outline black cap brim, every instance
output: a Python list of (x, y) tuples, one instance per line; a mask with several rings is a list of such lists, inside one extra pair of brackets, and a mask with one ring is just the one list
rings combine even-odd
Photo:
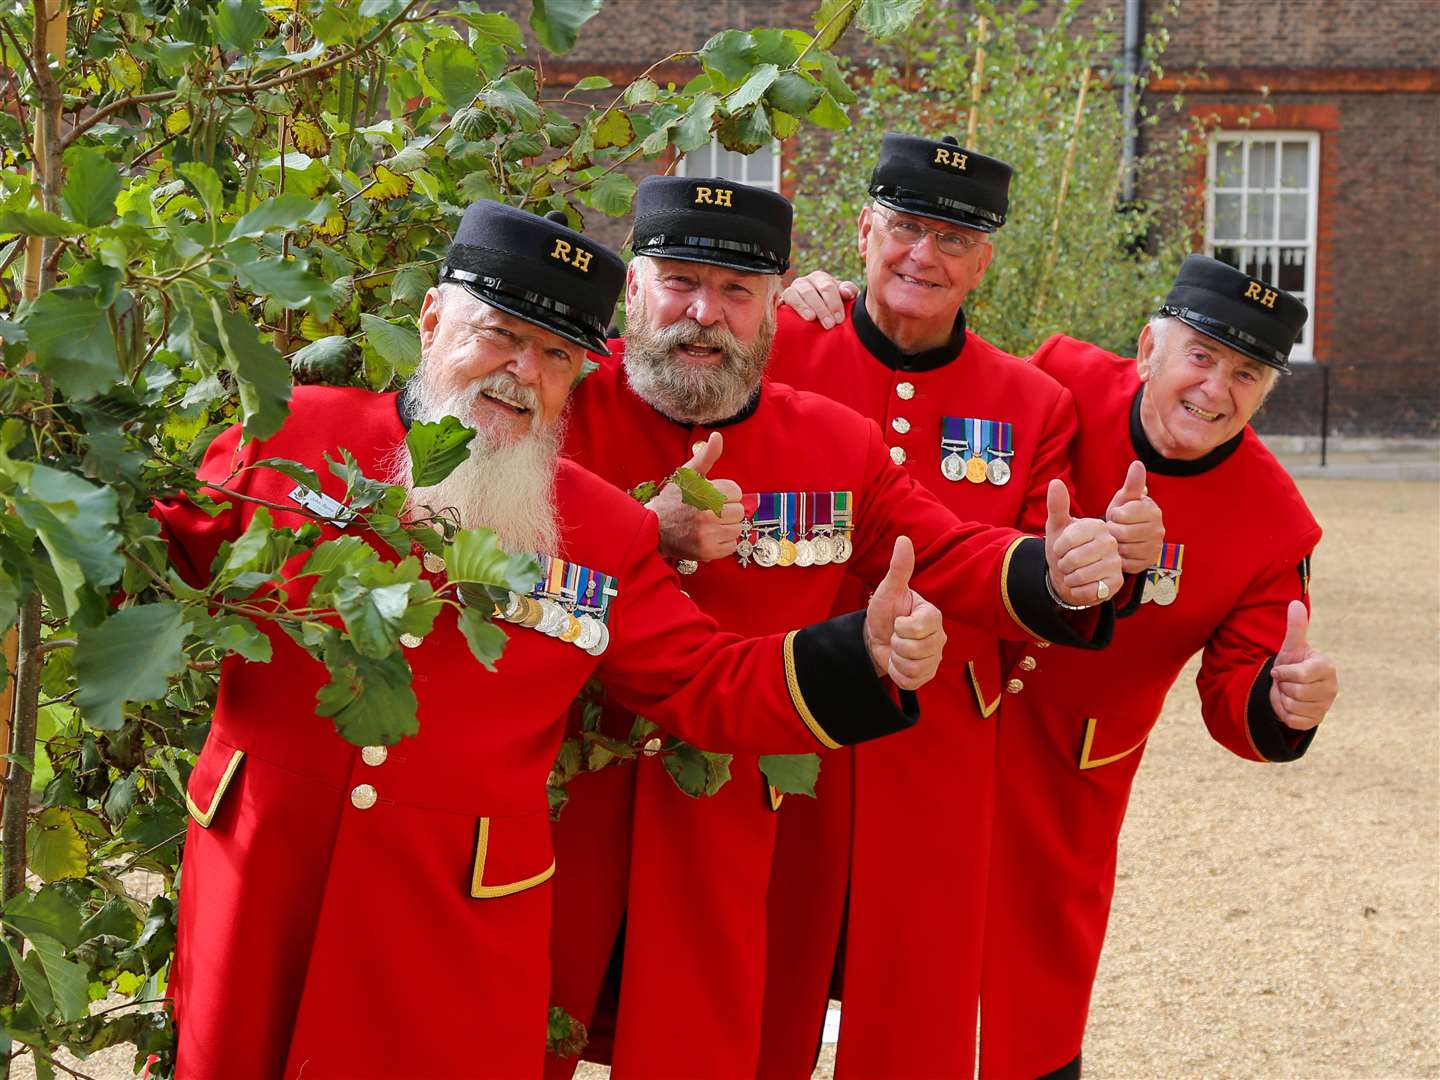
[(1291, 371), (1287, 358), (1278, 360), (1274, 355), (1265, 355), (1261, 348), (1251, 345), (1235, 336), (1238, 331), (1215, 320), (1204, 319), (1195, 312), (1181, 312), (1166, 308), (1161, 313), (1177, 319), (1192, 329), (1253, 360), (1287, 374)]
[(962, 209), (944, 207), (924, 198), (901, 196), (891, 193), (876, 194), (872, 192), (871, 197), (874, 202), (893, 210), (954, 224), (988, 234), (996, 233), (1002, 223), (986, 219)]
[(714, 265), (745, 272), (773, 275), (783, 274), (788, 266), (768, 257), (737, 250), (722, 250), (712, 247), (697, 247), (673, 244), (641, 244), (633, 248), (635, 255), (670, 259)]
[(556, 312), (537, 304), (526, 302), (523, 298), (497, 292), (478, 284), (452, 279), (442, 283), (459, 285), (472, 295), (493, 307), (557, 335), (596, 354), (609, 357), (610, 353), (605, 335), (588, 329)]

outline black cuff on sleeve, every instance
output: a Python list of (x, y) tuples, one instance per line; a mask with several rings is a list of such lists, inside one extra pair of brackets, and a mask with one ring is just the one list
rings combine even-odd
[(1255, 747), (1267, 761), (1281, 763), (1297, 760), (1304, 755), (1313, 739), (1318, 727), (1301, 732), (1286, 725), (1274, 714), (1269, 701), (1269, 692), (1272, 682), (1270, 674), (1275, 660), (1272, 656), (1261, 668), (1254, 682), (1247, 702), (1246, 715), (1250, 737)]
[(787, 635), (784, 646), (787, 683), (793, 706), (818, 740), (830, 749), (890, 734), (913, 726), (919, 718), (918, 698), (911, 692), (901, 690), (899, 707), (891, 695), (892, 682), (876, 677), (864, 639), (865, 612), (859, 611), (833, 618)]
[(1026, 537), (1015, 544), (1007, 558), (1002, 586), (1006, 606), (1013, 619), (1033, 637), (1060, 645), (1085, 649), (1101, 649), (1108, 645), (1113, 635), (1115, 619), (1114, 600), (1077, 612), (1066, 611), (1054, 603), (1046, 586), (1045, 541), (1037, 537)]

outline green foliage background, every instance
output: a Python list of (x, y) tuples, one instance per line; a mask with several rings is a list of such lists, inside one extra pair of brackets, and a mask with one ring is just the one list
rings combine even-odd
[[(1064, 332), (1129, 356), (1145, 319), (1157, 309), (1197, 230), (1198, 207), (1190, 204), (1183, 181), (1203, 147), (1189, 128), (1167, 142), (1159, 138), (1156, 111), (1142, 111), (1138, 118), (1145, 149), (1137, 164), (1139, 201), (1118, 213), (1124, 129), (1119, 4), (1088, 18), (1077, 0), (1056, 5), (975, 3), (969, 12), (933, 5), (874, 62), (845, 68), (861, 92), (847, 128), (828, 140), (806, 139), (790, 168), (796, 183), (797, 273), (822, 268), (860, 283), (864, 274), (855, 245), (856, 223), (882, 136), (887, 132), (956, 136), (961, 144), (1014, 166), (1008, 222), (994, 237), (995, 256), (984, 282), (965, 303), (968, 324), (1001, 348), (1025, 356), (1052, 334)], [(1160, 10), (1144, 39), (1139, 84), (1157, 74), (1168, 37)], [(966, 141), (981, 16), (988, 22), (975, 139)], [(1092, 72), (1056, 232), (1054, 227), (1083, 73)], [(1153, 108), (1180, 110), (1184, 100), (1171, 95)]]

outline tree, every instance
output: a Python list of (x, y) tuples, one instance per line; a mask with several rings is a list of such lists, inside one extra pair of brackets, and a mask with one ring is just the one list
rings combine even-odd
[[(1126, 125), (1119, 92), (1124, 80), (1113, 9), (1087, 19), (1078, 0), (1053, 5), (976, 3), (970, 12), (934, 9), (930, 18), (918, 20), (879, 61), (846, 70), (865, 89), (848, 126), (826, 143), (812, 141), (796, 156), (798, 244), (798, 270), (823, 268), (858, 281), (863, 273), (855, 246), (856, 220), (867, 199), (868, 174), (885, 131), (955, 136), (966, 146), (1014, 166), (1008, 222), (994, 237), (996, 256), (982, 285), (966, 303), (968, 323), (1004, 349), (1024, 355), (1058, 331), (1128, 354), (1144, 321), (1156, 309), (1197, 231), (1196, 209), (1184, 199), (1186, 185), (1175, 182), (1191, 168), (1199, 148), (1188, 129), (1167, 143), (1155, 134), (1157, 113), (1141, 109), (1135, 121), (1151, 135), (1137, 167), (1146, 198), (1121, 206), (1123, 137)], [(1145, 37), (1137, 83), (1141, 87), (1158, 68), (1168, 37), (1158, 22)], [(1161, 109), (1179, 109), (1179, 96), (1160, 102)]]
[[(823, 0), (813, 35), (799, 30), (723, 31), (692, 55), (697, 76), (681, 88), (643, 76), (621, 88), (596, 75), (553, 88), (510, 16), (429, 0), (124, 0), (64, 9), (59, 0), (7, 1), (0, 26), (0, 146), (0, 339), (7, 376), (0, 384), (0, 629), (16, 628), (4, 818), (0, 1019), (5, 1031), (1, 1070), (26, 1051), (46, 1077), (61, 1046), (79, 1055), (127, 1041), (163, 1075), (172, 1039), (164, 1009), (122, 1008), (89, 1015), (91, 1003), (115, 992), (142, 1006), (163, 998), (174, 935), (174, 888), (186, 823), (185, 780), (206, 732), (221, 660), (267, 661), (266, 623), (308, 649), (331, 675), (315, 706), (352, 743), (393, 743), (417, 728), (401, 634), (423, 636), (443, 607), (456, 605), (478, 664), (503, 663), (504, 633), (488, 619), (488, 599), (528, 585), (534, 561), (499, 550), (489, 533), (403, 517), (403, 490), (364, 476), (348, 457), (328, 464), (348, 490), (343, 509), (313, 503), (312, 517), (349, 515), (395, 550), (388, 560), (353, 535), (321, 544), (316, 526), (276, 530), (263, 507), (242, 539), (221, 549), (203, 588), (176, 573), (148, 510), (154, 498), (181, 493), (206, 504), (194, 471), (209, 440), (233, 422), (263, 440), (285, 421), (293, 381), (390, 387), (414, 370), (420, 348), (414, 320), (464, 206), (480, 196), (567, 215), (572, 224), (628, 211), (635, 188), (621, 166), (721, 140), (740, 151), (792, 133), (806, 120), (838, 129), (853, 98), (829, 49), (853, 20), (868, 32), (894, 32), (921, 0)], [(408, 439), (418, 483), (434, 484), (459, 461), (471, 434), (452, 422), (415, 425)], [(565, 54), (602, 0), (535, 0), (529, 23), (544, 51)], [(303, 556), (314, 586), (302, 606), (277, 589), (282, 566)], [(435, 591), (420, 576), (412, 545), (443, 555), (451, 582)], [(304, 489), (318, 491), (318, 476), (297, 462), (264, 460)], [(133, 870), (160, 876), (160, 894), (147, 901), (135, 892)]]

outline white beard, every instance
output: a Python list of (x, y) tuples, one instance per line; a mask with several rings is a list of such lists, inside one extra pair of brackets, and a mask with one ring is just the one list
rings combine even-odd
[[(408, 446), (402, 441), (387, 463), (387, 482), (406, 488), (411, 517), (447, 514), (463, 528), (487, 528), (493, 531), (502, 547), (513, 553), (554, 554), (558, 549), (559, 529), (554, 502), (554, 481), (562, 428), (559, 422), (540, 428), (538, 420), (532, 430), (518, 440), (510, 440), (480, 428), (470, 445), (470, 455), (437, 485), (413, 487)], [(436, 401), (427, 386), (424, 363), (407, 384), (406, 395), (414, 420), (434, 423), (448, 414), (473, 427), (472, 406), (483, 389), (496, 387), (538, 412), (538, 398), (503, 371), (472, 383), (446, 400)]]

